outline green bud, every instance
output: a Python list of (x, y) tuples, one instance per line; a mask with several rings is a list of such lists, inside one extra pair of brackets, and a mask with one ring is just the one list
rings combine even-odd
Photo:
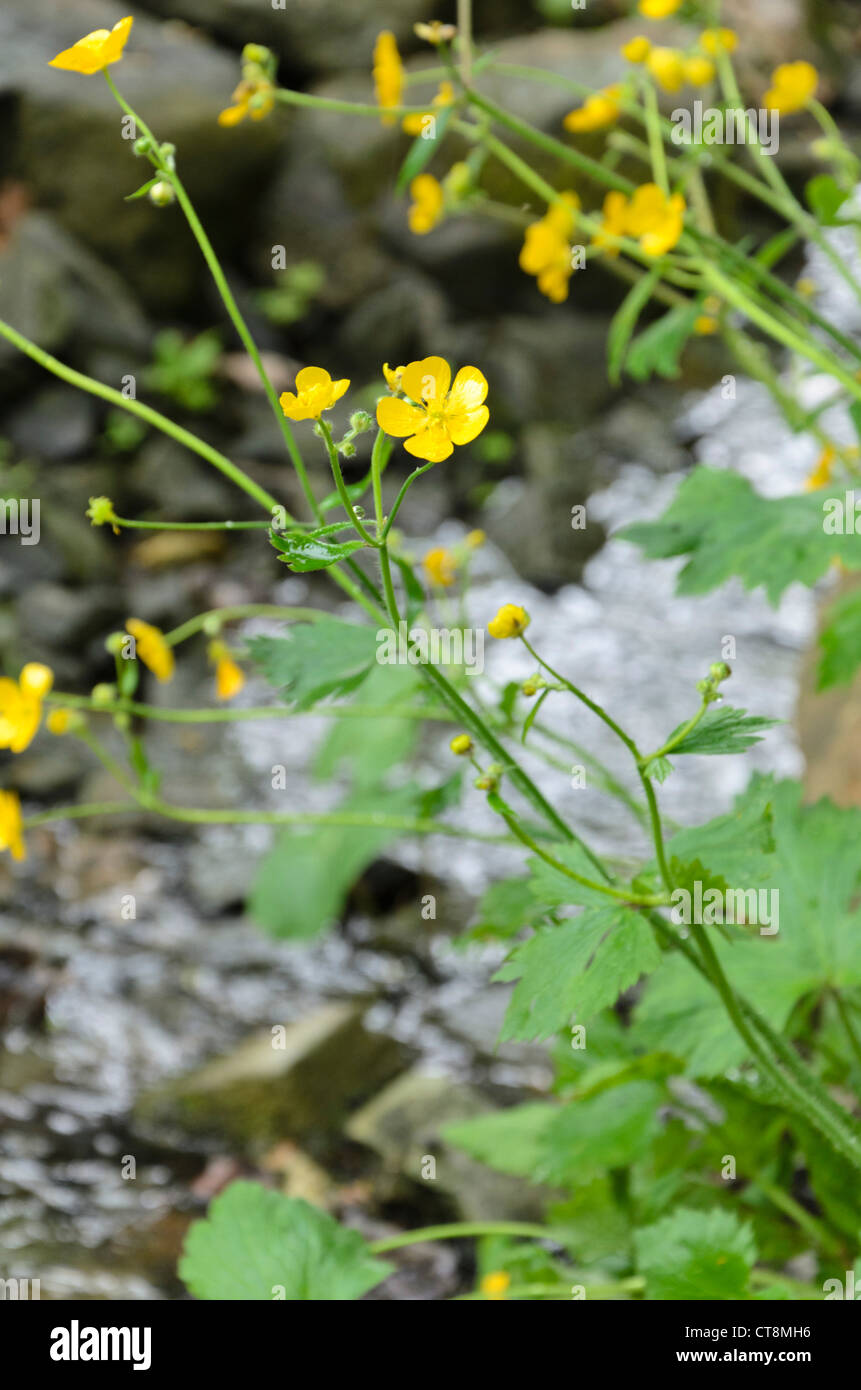
[(91, 698), (96, 705), (104, 705), (109, 704), (115, 701), (117, 697), (117, 689), (115, 685), (107, 683), (103, 683), (95, 686), (91, 692)]
[(207, 616), (203, 624), (203, 631), (206, 636), (211, 637), (217, 637), (221, 631), (221, 619), (215, 614)]
[(273, 54), (269, 49), (261, 45), (253, 43), (249, 43), (244, 46), (241, 57), (243, 61), (259, 65), (264, 66), (273, 59)]
[(124, 647), (129, 639), (127, 635), (124, 631), (116, 631), (108, 636), (105, 641), (106, 650), (113, 656), (118, 657), (122, 655)]
[(729, 679), (732, 673), (731, 668), (724, 662), (718, 662), (711, 665), (709, 671), (710, 678), (714, 681), (718, 683)]
[(118, 731), (124, 733), (130, 730), (132, 721), (129, 713), (125, 711), (121, 711), (114, 716), (113, 722)]
[(356, 411), (350, 417), (350, 429), (357, 434), (365, 432), (373, 428), (375, 422), (370, 414), (365, 411)]
[(135, 141), (133, 145), (133, 153), (137, 156), (143, 156), (150, 152), (152, 148), (152, 140), (147, 136), (140, 136)]
[(165, 180), (160, 180), (151, 188), (148, 195), (151, 202), (158, 207), (164, 207), (172, 204), (175, 200), (175, 193), (171, 184)]
[(355, 446), (352, 442), (345, 440), (340, 443), (338, 447), (339, 453), (345, 458), (351, 458), (355, 456), (356, 452)]

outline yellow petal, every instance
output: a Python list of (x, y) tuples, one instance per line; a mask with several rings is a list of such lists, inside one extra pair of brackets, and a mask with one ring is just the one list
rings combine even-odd
[(453, 452), (453, 446), (444, 427), (438, 424), (432, 424), (422, 430), (406, 441), (404, 447), (411, 455), (430, 462), (439, 462), (449, 457)]
[(447, 417), (446, 426), (449, 437), (455, 445), (464, 445), (474, 440), (485, 427), (489, 419), (489, 409), (483, 405), (476, 409), (453, 416)]
[(308, 391), (315, 387), (331, 385), (332, 379), (329, 372), (322, 368), (313, 366), (308, 366), (300, 370), (296, 377), (296, 387), (300, 393)]
[(232, 106), (221, 111), (218, 117), (218, 124), (223, 127), (232, 127), (237, 125), (245, 118), (248, 113), (248, 105), (246, 103)]
[(431, 356), (409, 364), (404, 370), (401, 384), (403, 392), (416, 402), (442, 402), (448, 392), (451, 381), (451, 369), (445, 359), (437, 356)]
[(50, 691), (53, 684), (54, 674), (50, 667), (39, 663), (27, 663), (22, 670), (19, 679), (20, 688), (35, 697), (41, 698)]
[(488, 388), (487, 380), (479, 369), (471, 366), (464, 366), (458, 371), (448, 396), (449, 406), (456, 412), (473, 410), (482, 405), (486, 399)]
[(376, 416), (378, 425), (386, 434), (398, 438), (403, 438), (414, 433), (423, 427), (426, 421), (426, 414), (424, 410), (403, 400), (391, 397), (385, 397), (378, 402)]

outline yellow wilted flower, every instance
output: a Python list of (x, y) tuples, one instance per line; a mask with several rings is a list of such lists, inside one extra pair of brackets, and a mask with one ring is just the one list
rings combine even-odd
[(530, 622), (530, 618), (525, 609), (520, 606), (512, 604), (507, 604), (502, 606), (488, 625), (488, 631), (493, 638), (504, 639), (520, 636), (526, 629)]
[(659, 20), (672, 16), (681, 6), (684, 0), (639, 0), (638, 9), (643, 16), (654, 20)]
[(9, 850), (13, 858), (20, 860), (26, 858), (26, 851), (23, 839), (23, 829), (19, 797), (14, 791), (0, 791), (0, 850)]
[(511, 1283), (511, 1276), (506, 1271), (495, 1271), (484, 1276), (481, 1281), (480, 1288), (489, 1300), (497, 1301), (505, 1299), (506, 1293)]
[(174, 674), (175, 662), (173, 651), (168, 645), (160, 629), (139, 619), (131, 618), (126, 621), (126, 630), (135, 639), (135, 654), (160, 682), (169, 682)]
[(297, 392), (283, 392), (278, 400), (286, 417), (295, 422), (313, 419), (319, 420), (323, 412), (332, 408), (350, 387), (350, 379), (333, 380), (328, 371), (319, 367), (309, 366), (300, 370), (296, 377)]
[(618, 191), (612, 191), (605, 196), (603, 205), (601, 226), (592, 239), (592, 245), (597, 249), (602, 249), (607, 256), (618, 256), (620, 247), (615, 244), (615, 239), (627, 235), (628, 200), (624, 194)]
[(433, 117), (435, 112), (453, 104), (455, 100), (455, 93), (453, 85), (448, 81), (444, 81), (440, 86), (430, 108), (425, 113), (413, 113), (403, 118), (402, 129), (408, 134), (415, 136), (421, 136), (425, 129), (425, 124), (428, 119)]
[(560, 194), (561, 201), (552, 203), (545, 217), (527, 226), (519, 260), (521, 270), (537, 277), (539, 290), (555, 303), (564, 302), (568, 296), (569, 283), (573, 270), (571, 240), (576, 222), (576, 213), (580, 206), (579, 198), (571, 190)]
[(465, 756), (472, 752), (473, 748), (473, 741), (467, 733), (462, 733), (452, 738), (449, 745), (451, 751), (458, 756)]
[(646, 60), (646, 66), (657, 83), (667, 92), (674, 93), (680, 90), (686, 81), (685, 62), (683, 56), (679, 51), (668, 47), (653, 47)]
[(681, 194), (666, 195), (657, 184), (651, 183), (639, 187), (632, 196), (627, 209), (626, 222), (628, 234), (639, 241), (642, 249), (649, 256), (658, 257), (663, 255), (674, 247), (680, 239), (684, 228), (685, 201)]
[(563, 124), (564, 128), (573, 133), (589, 132), (601, 129), (613, 124), (619, 117), (621, 110), (619, 100), (622, 90), (621, 84), (616, 84), (588, 97), (582, 107), (573, 110), (564, 117)]
[(208, 658), (216, 667), (215, 675), (216, 697), (220, 700), (229, 700), (241, 691), (245, 683), (244, 673), (234, 659), (224, 642), (216, 639), (208, 645)]
[(401, 366), (394, 369), (390, 368), (389, 364), (385, 363), (382, 368), (384, 377), (391, 392), (396, 393), (401, 390), (401, 381), (405, 367)]
[(423, 567), (431, 583), (439, 587), (450, 587), (455, 583), (457, 564), (454, 554), (441, 546), (428, 552), (423, 561)]
[(699, 37), (700, 47), (711, 56), (717, 56), (720, 52), (732, 53), (736, 49), (738, 41), (737, 34), (731, 29), (723, 27), (704, 30)]
[(635, 64), (641, 64), (645, 62), (651, 52), (652, 46), (650, 40), (643, 36), (636, 36), (621, 47), (621, 55), (629, 62)]
[(693, 86), (706, 86), (715, 78), (715, 66), (711, 59), (700, 55), (694, 55), (685, 59), (684, 68), (687, 81)]
[(408, 213), (408, 220), (411, 231), (417, 235), (426, 235), (443, 219), (445, 197), (443, 187), (434, 176), (429, 174), (420, 174), (410, 183), (410, 193), (413, 200)]
[(82, 75), (93, 75), (121, 58), (133, 24), (133, 17), (129, 16), (122, 19), (110, 30), (102, 29), (91, 32), (68, 49), (63, 51), (50, 61), (49, 65), (59, 69), (78, 73)]
[(808, 476), (804, 485), (805, 491), (812, 492), (824, 487), (831, 481), (834, 463), (836, 458), (836, 452), (833, 446), (827, 445), (823, 450), (815, 467)]
[(415, 23), (413, 27), (416, 36), (434, 45), (453, 40), (457, 33), (457, 29), (455, 25), (435, 20), (433, 21)]
[(714, 334), (719, 329), (719, 322), (717, 316), (720, 312), (721, 302), (717, 296), (710, 295), (705, 298), (702, 305), (703, 313), (694, 322), (694, 332), (702, 336)]
[(0, 679), (0, 748), (6, 748), (15, 753), (24, 751), (32, 741), (41, 721), (43, 697), (47, 694), (53, 683), (53, 673), (50, 668), (40, 663), (28, 663), (23, 668), (17, 682), (7, 678)]
[(254, 81), (243, 79), (234, 90), (232, 99), (234, 104), (219, 113), (218, 124), (225, 127), (235, 126), (249, 116), (255, 120), (260, 120), (273, 110), (275, 103), (275, 89), (272, 83), (266, 80)]
[(804, 108), (809, 100), (814, 94), (818, 85), (819, 75), (816, 68), (806, 60), (779, 65), (772, 74), (772, 85), (764, 94), (763, 103), (766, 107), (784, 115), (791, 114)]
[(470, 443), (485, 428), (490, 414), (484, 403), (489, 385), (480, 370), (471, 366), (462, 367), (452, 383), (450, 366), (442, 357), (432, 356), (409, 364), (402, 372), (401, 389), (409, 400), (387, 396), (378, 402), (376, 416), (378, 424), (386, 434), (405, 440), (405, 449), (414, 456), (430, 462), (438, 462), (450, 457), (455, 446)]
[(403, 67), (394, 34), (388, 30), (380, 32), (375, 45), (373, 59), (374, 64), (373, 73), (377, 102), (381, 109), (383, 125), (394, 125), (395, 117), (387, 112), (391, 108), (397, 108), (401, 103), (404, 80)]

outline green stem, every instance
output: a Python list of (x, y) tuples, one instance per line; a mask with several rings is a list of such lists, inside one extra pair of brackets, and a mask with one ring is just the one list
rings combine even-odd
[(357, 515), (348, 493), (341, 469), (338, 451), (335, 445), (330, 425), (321, 418), (318, 422), (320, 434), (324, 440), (337, 490), (348, 519), (367, 546), (378, 549), (380, 542), (368, 532)]
[(534, 1239), (554, 1241), (554, 1232), (550, 1229), (533, 1223), (511, 1222), (474, 1221), (436, 1225), (405, 1232), (370, 1243), (369, 1249), (372, 1254), (379, 1255), (415, 1244), (438, 1240), (491, 1236)]
[(45, 697), (45, 702), (60, 707), (107, 715), (126, 714), (159, 722), (187, 724), (234, 723), (270, 719), (276, 720), (326, 716), (338, 719), (364, 719), (368, 718), (421, 720), (431, 722), (454, 723), (453, 716), (447, 711), (418, 706), (334, 704), (306, 710), (277, 706), (233, 708), (212, 707), (192, 708), (170, 708), (121, 699), (109, 702), (96, 701), (90, 697), (55, 691)]
[(26, 817), (22, 821), (23, 829), (29, 829), (49, 823), (104, 815), (109, 816), (137, 811), (138, 807), (137, 802), (98, 802), (53, 809)]
[(660, 114), (657, 95), (654, 84), (648, 75), (644, 75), (643, 89), (649, 149), (654, 180), (667, 196), (670, 188), (666, 156), (660, 124)]
[(267, 521), (235, 521), (231, 520), (207, 522), (162, 522), (128, 519), (113, 515), (110, 522), (126, 529), (142, 529), (164, 531), (190, 531), (194, 532), (207, 531), (268, 530), (272, 524)]
[(689, 720), (658, 750), (639, 759), (640, 766), (644, 766), (652, 761), (665, 756), (680, 744), (699, 723), (704, 716), (709, 707), (710, 702), (703, 701), (700, 708), (694, 716)]
[(840, 991), (835, 988), (832, 992), (837, 1011), (847, 1035), (853, 1053), (857, 1062), (861, 1063), (861, 1043)]

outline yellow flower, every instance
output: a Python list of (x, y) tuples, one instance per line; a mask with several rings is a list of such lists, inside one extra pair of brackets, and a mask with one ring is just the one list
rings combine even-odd
[(430, 232), (444, 217), (444, 190), (438, 180), (431, 174), (421, 174), (411, 181), (410, 193), (413, 200), (408, 215), (410, 230), (417, 235), (424, 235)]
[(784, 115), (791, 114), (804, 108), (809, 100), (815, 94), (819, 79), (817, 69), (810, 63), (803, 60), (778, 66), (772, 74), (772, 85), (766, 92), (762, 100), (765, 106)]
[(50, 690), (53, 683), (53, 673), (50, 668), (39, 663), (28, 663), (23, 668), (17, 682), (7, 678), (0, 679), (0, 748), (7, 748), (14, 753), (23, 752), (32, 741), (41, 721), (43, 696)]
[(394, 369), (390, 368), (389, 364), (385, 363), (382, 368), (384, 377), (391, 392), (396, 393), (400, 391), (401, 387), (401, 382), (405, 368), (401, 366)]
[(166, 642), (163, 634), (158, 628), (138, 619), (128, 619), (125, 626), (128, 633), (135, 639), (135, 654), (160, 682), (169, 682), (174, 673), (175, 663), (173, 651)]
[(529, 616), (522, 607), (512, 604), (506, 604), (501, 607), (488, 625), (488, 631), (493, 638), (503, 639), (520, 636), (526, 629), (530, 622)]
[(333, 380), (328, 371), (319, 367), (309, 366), (300, 370), (296, 377), (297, 392), (283, 392), (279, 399), (285, 417), (295, 422), (313, 419), (319, 420), (323, 412), (331, 409), (350, 387), (350, 379)]
[(434, 45), (450, 41), (457, 35), (457, 29), (455, 25), (436, 20), (423, 23), (414, 23), (414, 32), (416, 36)]
[(719, 324), (717, 316), (720, 310), (721, 304), (719, 297), (710, 295), (705, 298), (702, 305), (703, 313), (695, 320), (694, 331), (699, 335), (706, 336), (718, 332)]
[(451, 587), (455, 582), (457, 563), (451, 552), (441, 547), (428, 552), (423, 561), (423, 567), (431, 583), (439, 587)]
[(638, 9), (643, 16), (654, 20), (659, 20), (672, 16), (681, 6), (684, 0), (639, 0)]
[(231, 127), (237, 125), (248, 116), (255, 120), (260, 120), (270, 113), (275, 105), (274, 86), (268, 81), (253, 82), (248, 80), (242, 80), (233, 92), (233, 105), (221, 111), (218, 117), (218, 124), (224, 127)]
[(497, 1271), (487, 1274), (482, 1278), (480, 1286), (481, 1290), (489, 1300), (497, 1301), (505, 1299), (506, 1293), (511, 1283), (511, 1276), (506, 1271)]
[(674, 93), (680, 90), (686, 79), (685, 64), (682, 54), (677, 50), (666, 47), (653, 47), (646, 61), (647, 68), (658, 84), (667, 92)]
[(405, 439), (405, 449), (414, 456), (432, 462), (442, 461), (452, 454), (454, 446), (468, 444), (486, 427), (490, 413), (484, 403), (488, 387), (485, 377), (476, 367), (462, 367), (452, 383), (450, 365), (437, 355), (410, 363), (402, 372), (401, 388), (409, 400), (384, 397), (377, 405), (377, 422), (387, 435)]
[(56, 708), (50, 712), (46, 721), (48, 730), (53, 734), (59, 736), (66, 734), (68, 731), (70, 722), (72, 718), (72, 711), (66, 708)]
[(681, 194), (675, 194), (668, 197), (657, 184), (651, 183), (639, 187), (632, 196), (627, 210), (626, 221), (628, 234), (639, 241), (642, 249), (649, 256), (658, 257), (663, 255), (676, 245), (683, 233), (686, 204)]
[(486, 535), (484, 531), (480, 529), (474, 529), (467, 534), (466, 541), (466, 545), (471, 549), (476, 549), (484, 545), (486, 539)]
[(391, 31), (385, 30), (380, 33), (375, 44), (373, 59), (374, 63), (373, 73), (377, 102), (381, 109), (383, 125), (394, 125), (395, 117), (387, 112), (391, 108), (397, 108), (401, 103), (404, 79), (403, 68), (395, 37)]
[(213, 640), (208, 647), (208, 658), (216, 667), (215, 677), (216, 697), (220, 700), (229, 700), (241, 691), (245, 683), (245, 677), (243, 671), (235, 661), (226, 645), (221, 640)]
[(593, 235), (592, 244), (595, 248), (603, 249), (605, 254), (612, 257), (619, 254), (619, 246), (615, 244), (615, 239), (627, 235), (627, 223), (628, 201), (625, 195), (618, 191), (612, 191), (605, 196), (603, 207), (603, 218), (600, 230)]
[(84, 75), (93, 75), (121, 58), (133, 24), (133, 16), (122, 18), (110, 31), (102, 29), (91, 32), (68, 49), (63, 51), (50, 61), (50, 66)]
[(711, 56), (717, 56), (720, 52), (730, 53), (736, 50), (738, 39), (737, 34), (729, 28), (711, 28), (703, 31), (699, 38), (700, 47)]
[(451, 751), (458, 756), (465, 756), (472, 752), (473, 744), (469, 735), (464, 732), (452, 738), (449, 746)]
[(685, 60), (685, 75), (688, 82), (695, 86), (706, 86), (715, 78), (715, 65), (709, 58), (697, 55), (693, 55)]
[(539, 290), (555, 303), (564, 302), (568, 296), (569, 283), (573, 270), (570, 239), (573, 232), (580, 203), (576, 193), (567, 191), (560, 194), (561, 201), (552, 204), (545, 217), (527, 226), (519, 260), (521, 270), (537, 277)]
[(828, 445), (823, 449), (816, 466), (807, 477), (804, 487), (807, 492), (815, 491), (826, 486), (831, 481), (836, 452), (832, 445)]
[(801, 277), (796, 282), (795, 288), (797, 292), (805, 298), (812, 298), (818, 291), (818, 286), (815, 281), (807, 277)]
[(652, 46), (650, 40), (643, 36), (636, 36), (621, 47), (621, 55), (629, 62), (635, 64), (644, 63), (650, 54)]
[(26, 858), (26, 851), (23, 840), (21, 811), (19, 798), (15, 792), (0, 791), (0, 850), (8, 850), (17, 861)]
[(427, 119), (432, 118), (435, 112), (453, 104), (455, 97), (455, 92), (453, 86), (450, 82), (446, 81), (441, 84), (429, 110), (423, 113), (414, 113), (403, 118), (402, 128), (408, 135), (419, 136), (425, 132)]
[(621, 85), (616, 84), (588, 97), (583, 106), (572, 111), (566, 115), (563, 121), (564, 128), (573, 133), (589, 132), (601, 129), (613, 124), (618, 119), (621, 110), (619, 99), (622, 90)]

